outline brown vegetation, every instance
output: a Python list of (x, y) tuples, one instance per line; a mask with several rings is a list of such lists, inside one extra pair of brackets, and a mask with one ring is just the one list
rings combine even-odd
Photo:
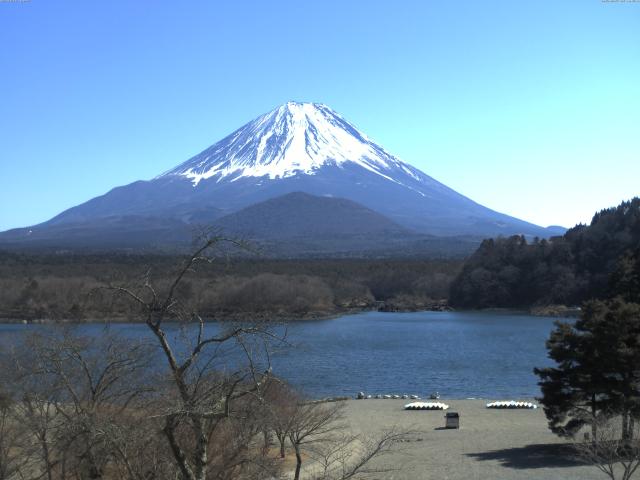
[[(204, 265), (180, 285), (180, 294), (190, 306), (206, 317), (222, 319), (257, 317), (304, 319), (372, 309), (401, 310), (442, 309), (446, 302), (449, 285), (459, 270), (462, 262), (454, 260), (275, 260), (245, 258), (214, 265)], [(100, 289), (110, 285), (134, 285), (147, 277), (160, 286), (166, 286), (175, 270), (176, 257), (166, 256), (84, 255), (61, 254), (41, 256), (0, 253), (0, 319), (33, 321), (48, 320), (89, 321), (102, 319), (137, 321), (124, 298), (116, 298)]]
[(626, 420), (615, 415), (601, 415), (590, 420), (594, 434), (585, 433), (583, 437), (575, 441), (574, 447), (578, 457), (586, 463), (594, 466), (610, 479), (630, 480), (640, 466), (640, 435), (637, 427), (631, 421), (630, 432)]
[[(305, 477), (329, 480), (344, 480), (362, 472), (371, 459), (387, 451), (402, 434), (383, 435), (374, 448), (354, 449), (353, 439), (346, 442), (332, 434), (340, 430), (339, 404), (303, 403), (302, 398), (272, 375), (269, 360), (270, 342), (281, 342), (264, 323), (226, 324), (209, 330), (196, 310), (191, 289), (184, 282), (197, 266), (213, 261), (205, 254), (222, 239), (212, 238), (179, 266), (174, 274), (155, 281), (148, 275), (129, 285), (111, 285), (94, 293), (104, 299), (110, 298), (146, 325), (152, 335), (136, 342), (109, 334), (86, 338), (65, 329), (26, 336), (24, 342), (0, 354), (0, 480), (26, 479), (69, 480), (100, 479), (148, 480), (153, 479), (211, 480), (277, 478), (287, 474), (285, 465), (269, 454), (272, 433), (279, 437), (281, 458), (286, 453), (285, 440), (296, 451), (295, 479), (301, 478), (302, 459), (316, 451), (309, 446), (323, 445), (331, 462), (318, 461)], [(166, 320), (178, 320), (180, 331), (166, 330)], [(340, 469), (334, 463), (340, 458)]]

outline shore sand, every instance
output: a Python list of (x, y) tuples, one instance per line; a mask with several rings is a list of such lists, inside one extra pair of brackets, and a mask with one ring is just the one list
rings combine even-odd
[(555, 480), (593, 480), (606, 478), (596, 467), (583, 464), (572, 457), (566, 441), (549, 432), (544, 414), (541, 408), (534, 410), (499, 410), (486, 408), (486, 402), (500, 399), (476, 400), (439, 400), (450, 406), (448, 412), (455, 411), (460, 414), (460, 430), (444, 429), (444, 411), (404, 411), (403, 406), (412, 400), (369, 400), (350, 400), (346, 402), (346, 418), (353, 432), (368, 438), (395, 427), (402, 430), (412, 430), (411, 441), (399, 443), (394, 452), (377, 459), (373, 465), (380, 467), (390, 467), (399, 470), (377, 474), (375, 478), (395, 480), (411, 479), (466, 480)]

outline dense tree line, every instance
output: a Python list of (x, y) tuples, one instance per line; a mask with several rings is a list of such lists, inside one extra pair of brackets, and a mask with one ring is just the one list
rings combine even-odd
[[(364, 259), (272, 260), (256, 257), (221, 260), (203, 266), (181, 284), (181, 292), (194, 308), (207, 317), (232, 318), (254, 314), (263, 316), (301, 318), (365, 309), (379, 308), (379, 303), (384, 302), (396, 308), (418, 309), (447, 297), (449, 286), (461, 266), (460, 260), (415, 260), (391, 259), (369, 260)], [(117, 254), (83, 255), (64, 253), (53, 255), (36, 255), (0, 253), (0, 317), (31, 320), (42, 319), (83, 321), (104, 318), (134, 320), (126, 303), (105, 293), (101, 288), (113, 284), (132, 284), (146, 274), (160, 284), (168, 282), (177, 259), (171, 256), (150, 256)]]
[(552, 304), (577, 305), (589, 299), (606, 298), (622, 293), (629, 301), (640, 298), (640, 198), (635, 198), (616, 207), (601, 211), (594, 216), (590, 225), (579, 225), (567, 231), (565, 235), (547, 240), (536, 239), (529, 241), (521, 236), (485, 240), (478, 249), (466, 262), (461, 272), (452, 284), (450, 294), (450, 304), (464, 308), (482, 308), (493, 307), (518, 308)]
[[(629, 480), (640, 466), (640, 201), (636, 199), (596, 214), (590, 226), (579, 226), (551, 242), (535, 242), (529, 244), (520, 238), (502, 240), (499, 246), (485, 244), (485, 255), (494, 259), (487, 263), (497, 275), (495, 286), (501, 295), (518, 294), (517, 306), (546, 302), (582, 304), (578, 320), (557, 323), (547, 342), (548, 355), (556, 365), (533, 370), (540, 377), (541, 401), (551, 430), (558, 435), (573, 438), (578, 456), (596, 466), (611, 479)], [(531, 272), (540, 272), (539, 279), (522, 273), (519, 280), (526, 279), (525, 285), (518, 285), (518, 278), (508, 283), (502, 271), (526, 267)], [(542, 275), (554, 267), (563, 274), (558, 278)], [(479, 294), (483, 301), (492, 302), (487, 294)], [(454, 288), (464, 287), (465, 283), (463, 278)], [(560, 258), (559, 265), (552, 260)]]

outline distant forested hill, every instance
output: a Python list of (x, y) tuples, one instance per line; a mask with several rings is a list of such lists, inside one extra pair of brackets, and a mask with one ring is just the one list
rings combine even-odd
[[(445, 307), (449, 286), (460, 270), (463, 261), (455, 259), (274, 259), (256, 256), (246, 257), (219, 258), (211, 263), (203, 262), (184, 279), (178, 292), (182, 302), (205, 317), (226, 320), (267, 318), (275, 320), (316, 318), (368, 310), (400, 311), (404, 310), (439, 309)], [(90, 254), (65, 253), (45, 254), (0, 252), (0, 321), (15, 320), (42, 321), (90, 321), (119, 320), (139, 321), (140, 317), (122, 297), (118, 297), (103, 288), (112, 285), (140, 286), (147, 277), (155, 283), (157, 289), (166, 289), (184, 260), (183, 256), (112, 253)]]
[(474, 254), (468, 259), (459, 275), (452, 284), (450, 292), (450, 302), (453, 306), (465, 308), (518, 308), (554, 304), (577, 305), (587, 299), (608, 297), (620, 294), (638, 302), (640, 298), (640, 198), (635, 198), (614, 208), (603, 210), (595, 214), (590, 225), (579, 225), (567, 231), (563, 236), (529, 242), (521, 236), (485, 240)]

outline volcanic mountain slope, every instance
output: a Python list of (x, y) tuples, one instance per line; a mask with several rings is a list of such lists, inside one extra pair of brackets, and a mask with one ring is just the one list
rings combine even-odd
[(231, 234), (260, 239), (279, 239), (309, 237), (319, 238), (342, 237), (352, 235), (364, 236), (395, 235), (412, 235), (410, 231), (385, 217), (361, 205), (349, 200), (315, 196), (300, 192), (295, 192), (252, 205), (215, 221), (213, 225)]
[[(294, 192), (304, 192), (315, 196), (343, 198), (357, 203), (384, 216), (401, 226), (419, 233), (446, 236), (466, 235), (485, 236), (521, 234), (545, 237), (557, 233), (486, 208), (461, 195), (392, 155), (327, 106), (321, 104), (289, 102), (259, 117), (189, 160), (149, 181), (141, 181), (115, 188), (106, 194), (65, 211), (43, 224), (6, 232), (0, 239), (13, 242), (38, 237), (44, 243), (50, 235), (62, 242), (65, 232), (73, 231), (77, 238), (83, 228), (94, 229), (97, 224), (119, 225), (113, 233), (115, 241), (118, 231), (127, 232), (126, 222), (152, 224), (156, 221), (161, 231), (171, 222), (187, 225), (209, 223), (253, 204)], [(153, 241), (161, 241), (156, 232)]]
[(265, 255), (279, 257), (336, 257), (398, 257), (457, 257), (469, 255), (480, 243), (477, 237), (438, 237), (412, 232), (378, 213), (350, 200), (330, 197), (321, 197), (299, 192), (295, 192), (257, 203), (219, 219), (213, 223), (214, 227), (237, 238), (248, 240)]

